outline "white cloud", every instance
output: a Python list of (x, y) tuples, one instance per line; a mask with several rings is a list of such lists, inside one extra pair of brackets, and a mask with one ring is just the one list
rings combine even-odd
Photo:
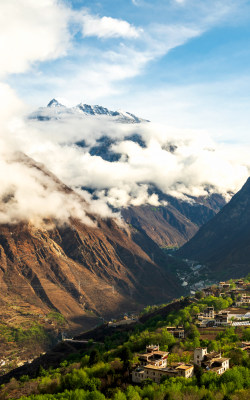
[(21, 221), (28, 221), (38, 226), (42, 224), (43, 220), (49, 218), (51, 223), (55, 220), (60, 223), (68, 222), (71, 217), (80, 219), (84, 223), (95, 227), (95, 223), (86, 216), (86, 211), (88, 207), (84, 201), (74, 193), (67, 193), (63, 185), (49, 173), (45, 169), (41, 164), (38, 164), (28, 158), (21, 153), (17, 153), (13, 152), (13, 148), (9, 148), (6, 144), (3, 148), (1, 145), (0, 160), (0, 178), (1, 182), (0, 193), (0, 223), (17, 223)]
[(129, 39), (134, 38), (138, 38), (142, 32), (142, 29), (136, 28), (130, 24), (126, 21), (110, 17), (105, 17), (107, 16), (101, 17), (92, 15), (86, 12), (81, 18), (83, 23), (82, 33), (84, 37), (91, 36), (96, 36), (100, 38), (125, 38)]
[[(0, 223), (16, 223), (22, 221), (29, 221), (36, 225), (40, 225), (45, 218), (51, 218), (51, 222), (56, 220), (60, 223), (67, 222), (71, 217), (78, 218), (83, 222), (89, 225), (93, 226), (94, 222), (89, 219), (86, 214), (88, 207), (84, 201), (73, 193), (67, 193), (61, 183), (41, 166), (37, 164), (22, 153), (23, 145), (28, 142), (32, 142), (28, 129), (22, 119), (23, 114), (26, 110), (23, 104), (17, 97), (14, 91), (6, 84), (0, 82), (0, 124), (1, 128), (0, 147)], [(18, 131), (21, 135), (20, 140), (17, 140)]]
[[(148, 123), (134, 126), (113, 123), (105, 118), (78, 117), (74, 118), (36, 123), (32, 122), (30, 126), (33, 144), (22, 143), (28, 154), (37, 160), (42, 161), (58, 176), (66, 183), (78, 189), (83, 186), (93, 188), (97, 197), (96, 204), (102, 211), (102, 215), (108, 215), (107, 203), (117, 208), (143, 204), (159, 205), (158, 196), (149, 194), (148, 189), (153, 184), (164, 193), (185, 199), (189, 196), (201, 196), (207, 194), (207, 186), (211, 192), (220, 193), (227, 197), (229, 191), (237, 191), (248, 177), (250, 169), (249, 156), (249, 147), (239, 147), (236, 152), (230, 145), (217, 144), (207, 135), (184, 130), (174, 131)], [(108, 162), (97, 156), (90, 156), (89, 147), (85, 148), (72, 147), (72, 142), (83, 139), (91, 146), (98, 144), (97, 140), (105, 134), (119, 141), (112, 145), (112, 150), (122, 155), (121, 159), (116, 162)], [(142, 148), (136, 143), (123, 139), (133, 133), (141, 134), (146, 144), (146, 148)], [(171, 153), (169, 149), (170, 145), (176, 146), (175, 152)], [(23, 140), (23, 135), (20, 131), (20, 136)], [(43, 137), (43, 147), (40, 145)]]
[[(138, 47), (125, 42), (106, 50), (94, 48), (85, 48), (84, 53), (75, 65), (70, 65), (70, 71), (60, 71), (60, 77), (54, 76), (54, 73), (48, 76), (38, 78), (44, 83), (43, 87), (50, 87), (57, 97), (66, 97), (73, 104), (79, 101), (79, 93), (83, 94), (87, 98), (83, 101), (92, 102), (97, 102), (106, 96), (120, 95), (127, 88), (127, 84), (123, 86), (128, 79), (132, 79), (142, 74), (153, 60), (161, 57), (172, 49), (185, 43), (192, 38), (197, 37), (201, 32), (197, 29), (175, 25), (166, 26), (164, 25), (154, 24), (149, 27), (137, 41)], [(28, 81), (27, 84), (33, 84), (33, 82)]]
[[(14, 223), (30, 220), (33, 224), (40, 225), (45, 218), (55, 219), (61, 223), (67, 222), (71, 217), (76, 218), (89, 225), (94, 226), (95, 224), (86, 214), (88, 206), (79, 195), (68, 192), (62, 184), (42, 167), (27, 157), (21, 152), (22, 144), (28, 140), (26, 129), (22, 118), (26, 108), (11, 87), (4, 82), (0, 82), (0, 125), (1, 129), (0, 146), (0, 223)], [(8, 2), (1, 2), (0, 7), (0, 76), (3, 80), (8, 74), (25, 72), (36, 62), (54, 59), (64, 55), (69, 46), (70, 34), (68, 24), (72, 16), (71, 10), (65, 7), (62, 3), (55, 0), (46, 0), (39, 2), (32, 0), (8, 0)], [(16, 134), (22, 130), (23, 137), (21, 143), (15, 142)]]
[[(231, 77), (211, 82), (203, 82), (199, 83), (175, 85), (170, 83), (162, 86), (161, 88), (155, 88), (148, 90), (147, 95), (143, 95), (137, 91), (131, 101), (130, 106), (133, 112), (145, 118), (164, 124), (167, 130), (172, 131), (187, 131), (187, 129), (195, 131), (202, 136), (208, 133), (216, 142), (230, 141), (249, 144), (249, 115), (250, 101), (246, 94), (250, 89), (250, 80), (248, 76), (243, 75), (235, 78)], [(182, 72), (176, 70), (177, 74)]]
[(55, 0), (45, 0), (41, 1), (27, 0), (9, 0), (0, 2), (0, 76), (5, 74), (25, 72), (34, 62), (55, 59), (66, 54), (67, 49), (69, 48), (70, 36), (68, 25), (70, 17), (70, 10), (65, 7), (62, 3)]
[[(55, 0), (46, 0), (43, 4), (49, 4), (57, 15), (52, 15), (56, 22), (60, 21), (54, 26), (64, 27), (67, 31), (61, 35), (62, 41), (68, 49), (71, 35), (67, 29), (70, 25), (75, 33), (81, 30), (85, 38), (80, 44), (76, 40), (72, 46), (66, 63), (62, 63), (55, 69), (47, 70), (45, 74), (23, 77), (22, 90), (26, 79), (27, 85), (32, 86), (33, 93), (31, 100), (32, 104), (38, 96), (41, 96), (41, 91), (48, 91), (48, 89), (58, 97), (67, 97), (72, 104), (78, 102), (83, 94), (88, 102), (97, 102), (104, 97), (118, 95), (122, 96), (129, 86), (123, 82), (143, 74), (151, 62), (167, 54), (171, 49), (184, 44), (189, 40), (198, 36), (233, 13), (235, 6), (230, 0), (226, 4), (214, 1), (207, 3), (192, 1), (192, 7), (182, 8), (183, 14), (175, 19), (175, 23), (167, 17), (171, 8), (171, 2), (147, 3), (147, 12), (150, 12), (150, 6), (166, 15), (166, 23), (153, 23), (143, 26), (143, 30), (130, 24), (129, 22), (109, 17), (93, 15), (85, 8), (75, 11), (62, 6), (57, 10)], [(87, 37), (92, 35), (101, 39), (108, 38), (120, 38), (120, 42), (109, 40), (109, 46), (102, 45), (101, 50), (98, 46), (98, 40), (89, 44)], [(48, 36), (52, 34), (51, 43), (55, 43), (58, 37), (57, 33), (61, 30), (55, 29), (50, 34), (50, 24), (43, 29), (48, 31)], [(56, 51), (50, 52), (52, 58), (58, 56), (58, 49), (63, 53), (66, 49), (59, 46)], [(32, 1), (33, 7), (39, 7), (39, 2)], [(40, 83), (38, 92), (37, 85), (38, 79)], [(46, 48), (51, 49), (50, 42)], [(39, 53), (39, 45), (35, 50)], [(36, 24), (39, 26), (39, 19)]]
[[(228, 190), (237, 190), (249, 174), (248, 148), (242, 149), (236, 154), (227, 146), (217, 145), (205, 137), (200, 138), (192, 133), (185, 135), (183, 130), (177, 132), (148, 125), (135, 127), (112, 124), (104, 119), (83, 121), (77, 117), (40, 124), (25, 123), (17, 117), (23, 112), (23, 105), (14, 92), (6, 83), (0, 83), (0, 116), (1, 130), (0, 177), (1, 181), (0, 196), (2, 200), (0, 212), (0, 222), (13, 223), (27, 218), (39, 224), (44, 217), (56, 218), (65, 223), (71, 216), (80, 218), (85, 223), (92, 223), (86, 216), (86, 210), (96, 211), (103, 216), (110, 216), (109, 204), (116, 207), (145, 204), (159, 205), (158, 196), (148, 194), (148, 186), (154, 184), (164, 192), (184, 198), (188, 195), (201, 195), (206, 193), (205, 188), (209, 184), (212, 190), (226, 194)], [(77, 58), (78, 66), (74, 66), (70, 58), (70, 68), (58, 76), (54, 73), (45, 76), (37, 70), (35, 81), (39, 79), (41, 87), (45, 81), (53, 91), (53, 81), (57, 80), (62, 96), (79, 98), (79, 93), (87, 93), (94, 98), (119, 93), (119, 82), (139, 75), (150, 61), (162, 56), (172, 49), (201, 34), (228, 12), (227, 7), (196, 17), (194, 23), (152, 24), (145, 28), (142, 36), (141, 30), (124, 21), (108, 17), (93, 16), (84, 10), (75, 13), (63, 3), (55, 0), (45, 0), (41, 2), (33, 0), (11, 0), (0, 3), (0, 76), (4, 77), (8, 74), (25, 72), (37, 62), (56, 59), (63, 56), (70, 50), (75, 57), (80, 49), (83, 58)], [(105, 133), (119, 139), (119, 143), (113, 146), (113, 150), (121, 153), (123, 157), (117, 163), (111, 163), (89, 154), (88, 149), (79, 149), (71, 144), (77, 139), (85, 139), (91, 146)], [(83, 36), (96, 36), (100, 38), (120, 38), (124, 41), (105, 51), (86, 47), (82, 50), (72, 43), (71, 21), (76, 31), (83, 29)], [(91, 202), (90, 209), (78, 196), (65, 193), (59, 183), (51, 176), (20, 155), (16, 156), (16, 151), (22, 151), (45, 165), (67, 184), (75, 188)], [(135, 131), (143, 136), (148, 147), (143, 148), (124, 139), (126, 135)], [(96, 190), (97, 199), (93, 200), (88, 193), (81, 193), (80, 186), (89, 186)], [(173, 154), (165, 149), (170, 143), (176, 145), (178, 150)], [(185, 96), (178, 96), (178, 104), (186, 105)]]

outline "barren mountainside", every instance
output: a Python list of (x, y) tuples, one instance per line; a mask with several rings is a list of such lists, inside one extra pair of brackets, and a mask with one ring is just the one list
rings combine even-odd
[(185, 201), (158, 192), (160, 197), (164, 199), (166, 205), (155, 206), (145, 205), (134, 207), (124, 208), (121, 212), (126, 222), (136, 228), (145, 233), (162, 248), (169, 247), (178, 247), (182, 245), (192, 238), (201, 226), (213, 217), (225, 204), (225, 199), (221, 196), (216, 194), (203, 198), (197, 198), (191, 202)]
[[(88, 214), (89, 218), (95, 222), (95, 226), (89, 226), (72, 217), (66, 224), (52, 219), (45, 221), (43, 225), (38, 227), (30, 222), (26, 222), (0, 225), (0, 300), (4, 306), (16, 302), (18, 298), (47, 312), (52, 309), (58, 311), (66, 317), (68, 321), (85, 329), (96, 323), (96, 316), (107, 317), (118, 315), (122, 312), (136, 310), (147, 304), (158, 303), (172, 298), (181, 293), (180, 287), (171, 271), (174, 261), (167, 257), (150, 237), (134, 228), (110, 218), (103, 220), (95, 215)], [(23, 163), (30, 164), (54, 184), (55, 190), (63, 192), (66, 197), (74, 193), (40, 165), (23, 156)], [(83, 200), (82, 207), (86, 205)]]
[(243, 187), (219, 213), (200, 229), (194, 237), (179, 250), (178, 255), (191, 259), (197, 260), (210, 266), (220, 276), (225, 277), (239, 277), (250, 272), (250, 177)]

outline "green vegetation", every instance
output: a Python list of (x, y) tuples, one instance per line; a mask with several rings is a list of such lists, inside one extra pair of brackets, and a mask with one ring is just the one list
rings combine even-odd
[[(74, 399), (99, 400), (111, 399), (118, 400), (136, 400), (145, 399), (154, 400), (171, 399), (175, 400), (194, 399), (214, 399), (223, 400), (225, 397), (235, 399), (246, 399), (250, 392), (250, 372), (249, 368), (242, 366), (237, 366), (227, 371), (221, 376), (211, 372), (204, 373), (200, 376), (187, 379), (181, 377), (173, 378), (168, 378), (164, 377), (161, 384), (156, 384), (149, 380), (139, 387), (128, 383), (128, 376), (124, 375), (124, 370), (121, 363), (117, 362), (117, 364), (100, 362), (91, 368), (87, 367), (77, 369), (76, 367), (64, 375), (56, 371), (51, 372), (49, 376), (37, 378), (39, 394), (33, 395), (29, 397), (21, 397), (22, 400), (44, 400), (51, 399), (70, 400)], [(119, 385), (122, 381), (123, 385)]]
[(63, 325), (67, 322), (66, 321), (65, 317), (61, 314), (55, 311), (51, 311), (51, 312), (47, 314), (47, 318), (51, 319), (53, 321), (57, 322), (58, 325)]
[(0, 342), (6, 343), (13, 342), (22, 344), (29, 343), (43, 343), (49, 340), (49, 337), (44, 327), (34, 322), (29, 327), (27, 330), (21, 327), (15, 328), (17, 327), (12, 327), (4, 324), (0, 324)]
[[(190, 304), (176, 312), (171, 312), (163, 317), (160, 312), (150, 318), (143, 324), (139, 324), (129, 331), (118, 332), (104, 339), (104, 344), (95, 344), (90, 340), (85, 351), (72, 355), (62, 362), (58, 368), (46, 370), (41, 367), (37, 377), (32, 379), (25, 375), (21, 377), (19, 381), (13, 380), (1, 387), (0, 394), (0, 399), (17, 398), (24, 400), (103, 400), (107, 399), (116, 400), (197, 400), (245, 400), (250, 398), (250, 362), (248, 353), (240, 348), (240, 341), (250, 339), (250, 327), (228, 327), (215, 329), (211, 328), (206, 329), (206, 335), (196, 325), (196, 315), (208, 306), (214, 306), (215, 310), (219, 311), (231, 306), (234, 302), (230, 296), (219, 297), (211, 296), (205, 297), (197, 295), (195, 299), (189, 299)], [(197, 367), (194, 377), (190, 378), (163, 376), (160, 385), (147, 378), (140, 386), (131, 383), (131, 371), (138, 363), (137, 353), (145, 350), (146, 345), (153, 343), (159, 344), (161, 350), (169, 352), (168, 363), (192, 361), (194, 348), (199, 346), (208, 347), (208, 351), (221, 351), (223, 357), (230, 358), (230, 369), (220, 376), (210, 371), (206, 372)], [(183, 325), (185, 329), (185, 339), (177, 339), (167, 330), (167, 326), (174, 326)], [(24, 340), (21, 333), (5, 331), (5, 335), (9, 338), (18, 338)], [(161, 307), (147, 307), (144, 312), (155, 310), (161, 311)], [(37, 328), (34, 327), (32, 336)]]

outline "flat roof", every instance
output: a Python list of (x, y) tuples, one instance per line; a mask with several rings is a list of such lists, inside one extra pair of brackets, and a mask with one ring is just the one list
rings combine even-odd
[(152, 369), (160, 371), (163, 369), (160, 367), (149, 364), (147, 364), (144, 368), (148, 369)]
[(147, 358), (150, 357), (150, 358), (154, 356), (154, 355), (165, 356), (169, 354), (169, 352), (159, 351), (154, 351), (150, 353), (143, 353), (138, 354), (138, 357), (143, 357)]
[(181, 369), (186, 370), (194, 367), (192, 366), (194, 365), (181, 365), (176, 368), (177, 369)]

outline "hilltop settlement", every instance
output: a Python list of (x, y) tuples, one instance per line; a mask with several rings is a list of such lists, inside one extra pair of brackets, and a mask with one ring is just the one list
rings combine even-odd
[[(249, 304), (250, 288), (250, 276), (240, 280), (232, 280), (208, 287), (198, 292), (192, 297), (181, 298), (165, 305), (148, 307), (139, 315), (131, 314), (99, 326), (74, 338), (66, 339), (60, 343), (50, 352), (27, 364), (0, 377), (0, 395), (0, 399), (18, 398), (34, 400), (58, 399), (65, 400), (103, 400), (107, 399), (122, 400), (159, 400), (163, 398), (177, 400), (193, 399), (198, 400), (210, 399), (222, 400), (226, 399), (241, 400), (250, 398), (250, 308)], [(0, 363), (4, 364), (6, 360), (2, 358)]]

